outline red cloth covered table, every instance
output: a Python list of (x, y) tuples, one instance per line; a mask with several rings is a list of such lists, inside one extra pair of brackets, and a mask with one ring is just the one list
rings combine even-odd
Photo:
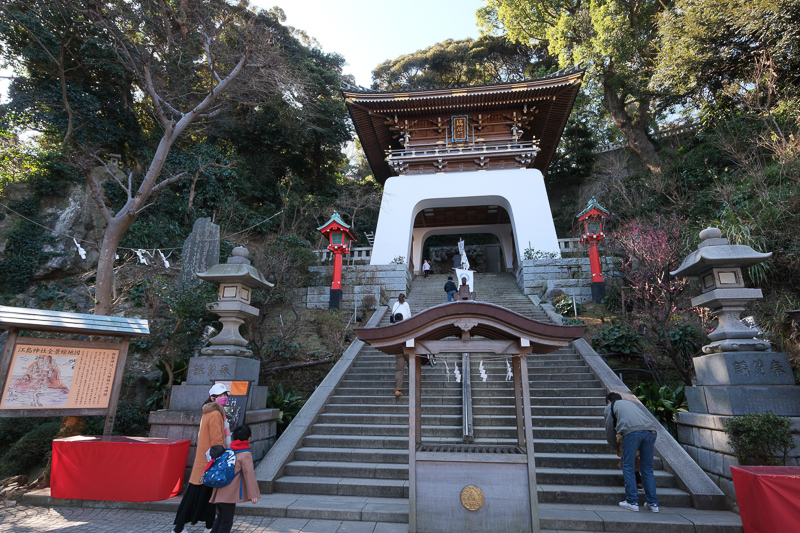
[(800, 467), (758, 466), (730, 467), (745, 533), (800, 533)]
[(163, 500), (178, 494), (184, 478), (190, 441), (173, 439), (128, 437), (120, 436), (102, 437), (76, 436), (53, 441), (51, 480), (51, 496), (55, 498), (139, 502)]

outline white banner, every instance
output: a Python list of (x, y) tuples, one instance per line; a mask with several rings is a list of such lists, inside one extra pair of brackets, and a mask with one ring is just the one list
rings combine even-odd
[(458, 246), (459, 252), (461, 260), (461, 269), (469, 270), (470, 267), (467, 255), (466, 256), (464, 241), (459, 239)]
[(467, 283), (470, 289), (470, 292), (474, 292), (474, 287), (473, 282), (474, 278), (473, 276), (474, 272), (469, 270), (461, 269), (456, 269), (457, 278), (456, 285), (460, 287), (462, 278), (467, 278)]

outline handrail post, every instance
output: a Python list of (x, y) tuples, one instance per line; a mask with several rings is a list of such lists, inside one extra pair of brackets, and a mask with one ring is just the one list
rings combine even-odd
[(471, 384), (470, 353), (462, 353), (462, 360), (463, 373), (462, 384), (462, 421), (463, 433), (462, 438), (464, 443), (471, 443), (474, 441), (473, 418)]

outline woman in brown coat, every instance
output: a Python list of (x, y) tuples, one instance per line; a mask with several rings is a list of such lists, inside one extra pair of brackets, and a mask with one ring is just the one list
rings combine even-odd
[(199, 521), (203, 521), (205, 525), (204, 533), (209, 532), (213, 526), (215, 515), (215, 507), (209, 502), (212, 492), (212, 488), (202, 485), (201, 478), (210, 459), (205, 453), (214, 445), (220, 445), (226, 447), (230, 444), (230, 431), (223, 406), (227, 403), (228, 391), (224, 384), (216, 383), (209, 391), (209, 396), (202, 408), (202, 416), (198, 433), (196, 453), (189, 482), (178, 509), (175, 520), (173, 532), (178, 533), (182, 532), (186, 523), (195, 524)]
[(232, 437), (231, 448), (236, 454), (235, 477), (231, 483), (223, 487), (214, 489), (211, 497), (210, 502), (216, 504), (217, 514), (211, 533), (229, 533), (232, 527), (236, 504), (249, 502), (256, 504), (260, 497), (260, 492), (254, 472), (253, 458), (249, 448), (249, 440), (251, 436), (251, 429), (245, 425), (241, 425), (234, 430)]

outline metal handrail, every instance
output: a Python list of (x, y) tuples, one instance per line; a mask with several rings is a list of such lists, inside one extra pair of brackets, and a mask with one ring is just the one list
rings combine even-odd
[(472, 443), (474, 439), (473, 412), (472, 405), (471, 377), (470, 362), (470, 353), (462, 353), (462, 366), (463, 370), (462, 383), (462, 438), (465, 443)]

